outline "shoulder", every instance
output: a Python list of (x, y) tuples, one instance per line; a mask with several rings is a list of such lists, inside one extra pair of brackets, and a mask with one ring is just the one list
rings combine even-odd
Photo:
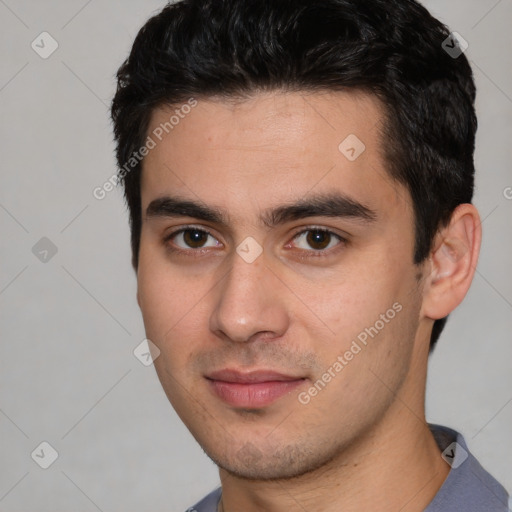
[(448, 476), (436, 495), (424, 512), (456, 512), (460, 510), (467, 512), (507, 512), (509, 496), (507, 492), (499, 482), (486, 471), (471, 453), (462, 435), (456, 431), (440, 425), (428, 424), (442, 453), (442, 457), (451, 467)]
[(188, 508), (185, 512), (217, 512), (217, 508), (221, 495), (221, 486), (210, 493), (206, 496), (200, 501), (193, 506)]

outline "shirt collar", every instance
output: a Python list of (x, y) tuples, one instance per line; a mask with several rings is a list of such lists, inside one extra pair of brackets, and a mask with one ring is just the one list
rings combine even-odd
[(508, 495), (504, 488), (486, 471), (469, 451), (464, 438), (461, 434), (447, 427), (433, 424), (428, 425), (442, 453), (442, 457), (451, 467), (450, 472), (436, 495), (424, 512), (458, 512), (462, 510), (466, 512), (507, 512)]

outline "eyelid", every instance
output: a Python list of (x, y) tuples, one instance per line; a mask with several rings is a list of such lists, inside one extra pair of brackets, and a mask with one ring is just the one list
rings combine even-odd
[(184, 231), (191, 229), (204, 232), (210, 234), (208, 235), (214, 236), (205, 226), (192, 224), (187, 224), (185, 225), (181, 225), (178, 229), (171, 231), (165, 235), (166, 238), (170, 237)]
[[(168, 233), (164, 236), (163, 241), (164, 245), (168, 245), (168, 243), (171, 239), (184, 232), (189, 230), (193, 230), (197, 231), (202, 232), (213, 238), (220, 243), (216, 236), (207, 229), (202, 226), (192, 225), (184, 225), (179, 228)], [(177, 252), (193, 252), (197, 253), (204, 249), (209, 249), (209, 247), (204, 248), (192, 249), (194, 248), (185, 249), (178, 247), (174, 248), (170, 249)]]
[[(319, 250), (311, 249), (298, 249), (299, 252), (306, 253), (314, 257), (318, 257), (327, 256), (349, 242), (348, 236), (344, 236), (338, 233), (332, 229), (326, 227), (315, 225), (308, 226), (303, 226), (299, 228), (292, 236), (291, 241), (295, 240), (299, 236), (311, 231), (318, 231), (330, 234), (331, 235), (338, 239), (339, 243), (332, 247), (328, 249)], [(290, 245), (290, 241), (284, 246), (287, 247)]]
[(348, 233), (342, 234), (338, 233), (335, 229), (320, 225), (308, 225), (306, 226), (302, 226), (297, 229), (292, 236), (292, 238), (295, 238), (299, 235), (309, 231), (320, 231), (329, 233), (343, 240), (348, 241), (349, 237)]
[[(340, 242), (333, 247), (321, 250), (309, 249), (298, 249), (299, 252), (306, 253), (315, 257), (327, 256), (341, 247), (349, 242), (348, 237), (341, 235), (332, 229), (323, 226), (315, 225), (309, 225), (297, 228), (290, 240), (284, 247), (288, 247), (292, 241), (301, 235), (310, 231), (319, 231), (327, 233), (337, 238)], [(203, 226), (190, 224), (182, 226), (175, 230), (165, 235), (163, 242), (168, 246), (168, 242), (173, 238), (183, 232), (189, 230), (196, 230), (204, 233), (218, 241), (216, 236)], [(176, 252), (189, 253), (198, 253), (200, 254), (206, 250), (210, 249), (210, 247), (203, 247), (195, 249), (194, 248), (184, 249), (180, 247), (174, 247), (169, 249)]]

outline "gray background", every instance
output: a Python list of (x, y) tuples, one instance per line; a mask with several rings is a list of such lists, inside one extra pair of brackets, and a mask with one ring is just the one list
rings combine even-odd
[[(0, 225), (1, 229), (0, 304), (2, 339), (0, 358), (0, 511), (182, 511), (218, 484), (217, 471), (178, 419), (164, 395), (152, 366), (145, 367), (132, 354), (145, 335), (135, 297), (135, 279), (130, 263), (128, 223), (120, 188), (111, 192), (100, 202), (91, 193), (115, 172), (111, 129), (107, 110), (115, 86), (114, 73), (124, 59), (141, 24), (164, 3), (160, 1), (82, 0), (0, 0), (0, 33), (2, 64), (0, 68), (1, 152)], [(477, 189), (475, 200), (483, 218), (484, 243), (473, 287), (462, 306), (453, 315), (429, 364), (427, 419), (460, 430), (483, 465), (511, 490), (512, 428), (511, 334), (512, 330), (512, 201), (503, 192), (512, 185), (512, 82), (510, 50), (512, 46), (512, 0), (430, 0), (423, 4), (469, 42), (468, 56), (474, 68), (478, 89)], [(60, 46), (48, 59), (42, 59), (30, 46), (43, 30), (49, 32)], [(58, 451), (58, 459), (45, 471), (30, 456), (43, 440)], [(56, 254), (43, 263), (31, 249), (44, 236), (58, 248)]]

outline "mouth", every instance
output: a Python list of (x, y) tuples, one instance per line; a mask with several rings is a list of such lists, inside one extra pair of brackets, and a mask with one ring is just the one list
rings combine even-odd
[(270, 370), (259, 370), (248, 372), (241, 372), (230, 368), (210, 373), (206, 377), (211, 391), (224, 402), (231, 406), (248, 409), (262, 408), (273, 403), (282, 397), (290, 393), (307, 379), (299, 376), (293, 376)]

